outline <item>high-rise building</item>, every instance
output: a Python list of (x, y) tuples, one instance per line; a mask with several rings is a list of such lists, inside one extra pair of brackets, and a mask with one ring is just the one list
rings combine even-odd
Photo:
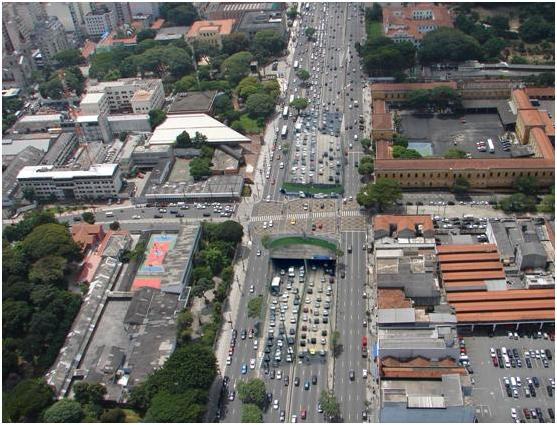
[(55, 16), (49, 16), (47, 19), (41, 22), (36, 26), (32, 36), (32, 41), (40, 50), (42, 54), (42, 58), (47, 61), (51, 59), (55, 54), (62, 50), (68, 49), (71, 47), (64, 28), (61, 21)]
[(118, 25), (126, 24), (130, 24), (132, 20), (132, 14), (129, 2), (101, 2), (97, 3), (92, 3), (95, 9), (99, 10), (105, 8), (113, 12)]
[(145, 15), (151, 15), (155, 19), (160, 16), (159, 2), (130, 2), (130, 7), (133, 17), (140, 14)]
[(112, 11), (107, 8), (102, 8), (93, 10), (85, 15), (85, 20), (86, 30), (88, 35), (93, 38), (100, 38), (104, 33), (109, 33), (116, 28), (116, 17), (113, 11)]

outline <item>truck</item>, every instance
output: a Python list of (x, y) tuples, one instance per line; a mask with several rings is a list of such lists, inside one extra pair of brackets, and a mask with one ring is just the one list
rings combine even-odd
[(294, 63), (294, 69), (298, 69), (299, 65), (299, 61), (297, 59)]
[(367, 337), (364, 335), (362, 338), (362, 357), (367, 357)]
[(283, 118), (286, 119), (288, 118), (289, 111), (289, 107), (287, 106), (285, 106), (283, 110)]
[(488, 146), (490, 154), (495, 152), (494, 144), (491, 138), (488, 138), (487, 141)]
[(294, 101), (295, 97), (294, 93), (293, 95), (292, 93), (289, 98), (289, 100), (288, 104), (290, 104)]
[(302, 129), (302, 123), (301, 119), (298, 119), (295, 125), (295, 129), (296, 133), (300, 133)]

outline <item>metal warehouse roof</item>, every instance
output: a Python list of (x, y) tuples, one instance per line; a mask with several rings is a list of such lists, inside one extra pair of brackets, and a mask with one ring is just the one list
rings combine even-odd
[(476, 292), (455, 293), (447, 294), (447, 299), (449, 303), (469, 301), (507, 300), (534, 299), (538, 299), (545, 298), (554, 299), (555, 295), (555, 289), (525, 289), (523, 290), (495, 291), (489, 292), (482, 291)]
[(478, 312), (492, 311), (523, 310), (540, 310), (554, 308), (555, 304), (555, 300), (547, 300), (529, 300), (507, 301), (499, 301), (473, 302), (455, 303), (451, 304), (457, 313)]
[(455, 272), (443, 273), (443, 280), (447, 282), (450, 281), (472, 281), (477, 280), (500, 279), (505, 279), (505, 274), (503, 270), (498, 271), (487, 271)]
[(475, 323), (482, 322), (486, 323), (499, 322), (505, 322), (528, 321), (526, 320), (535, 321), (544, 320), (551, 321), (555, 321), (555, 312), (554, 308), (549, 310), (533, 310), (517, 311), (495, 312), (487, 312), (479, 313), (475, 312), (471, 313), (457, 313), (457, 319), (460, 324), (465, 323)]
[(497, 252), (491, 253), (477, 253), (455, 254), (439, 254), (437, 257), (439, 263), (446, 263), (469, 262), (496, 261), (499, 261), (500, 258)]
[(494, 244), (475, 244), (471, 245), (443, 245), (437, 246), (437, 254), (448, 254), (455, 253), (453, 254), (464, 253), (474, 253), (493, 252), (497, 252), (497, 246)]
[(442, 264), (440, 266), (441, 272), (469, 271), (473, 271), (492, 270), (502, 270), (502, 265), (498, 260), (493, 262), (470, 262)]

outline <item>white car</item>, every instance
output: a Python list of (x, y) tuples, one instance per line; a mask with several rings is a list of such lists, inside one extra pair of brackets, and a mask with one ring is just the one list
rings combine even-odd
[(258, 348), (258, 340), (254, 340), (253, 342), (253, 346), (254, 350), (257, 350)]
[(278, 410), (279, 406), (279, 402), (278, 399), (275, 399), (273, 403), (273, 409)]
[(269, 229), (270, 228), (273, 227), (273, 220), (270, 220), (268, 224)]
[(141, 219), (141, 216), (139, 215), (133, 215), (132, 218), (135, 219)]
[(253, 357), (250, 361), (250, 369), (255, 369), (255, 360)]
[(267, 229), (267, 222), (265, 222), (267, 221), (263, 222), (263, 229)]
[(512, 407), (514, 408), (511, 408), (511, 416), (513, 419), (517, 417), (517, 413), (516, 408)]
[(363, 369), (363, 375), (362, 375), (364, 379), (366, 379), (368, 375), (368, 373), (367, 369)]
[(276, 379), (279, 380), (282, 378), (282, 372), (279, 370), (277, 370), (276, 375)]
[(249, 291), (250, 293), (254, 293), (255, 289), (255, 286), (254, 285), (250, 285)]
[(261, 256), (261, 250), (258, 250), (256, 254), (257, 256)]
[(226, 365), (231, 365), (232, 359), (233, 358), (229, 355), (227, 358), (226, 363)]

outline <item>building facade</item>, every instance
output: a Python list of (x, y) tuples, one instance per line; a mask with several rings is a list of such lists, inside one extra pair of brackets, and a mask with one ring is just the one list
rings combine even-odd
[(33, 189), (37, 198), (45, 200), (54, 197), (59, 200), (104, 199), (113, 198), (117, 196), (122, 186), (122, 179), (119, 164), (95, 164), (87, 170), (74, 170), (66, 168), (56, 168), (52, 166), (36, 166), (24, 167), (18, 175), (17, 179), (23, 189), (28, 188)]
[(93, 10), (85, 15), (85, 23), (87, 34), (91, 37), (96, 39), (101, 38), (102, 34), (109, 33), (116, 28), (117, 23), (115, 13), (107, 8), (103, 8), (99, 9)]
[(38, 25), (36, 27), (32, 39), (39, 48), (42, 54), (44, 60), (49, 61), (57, 53), (63, 50), (69, 49), (71, 46), (66, 35), (66, 33), (61, 21), (56, 16), (49, 16), (47, 20), (43, 21)]
[[(105, 93), (107, 97), (110, 113), (119, 112), (147, 113), (151, 110), (163, 107), (165, 98), (162, 80), (158, 79), (142, 79), (128, 78), (110, 82), (104, 82), (88, 87), (88, 93)], [(134, 96), (139, 92), (141, 93), (136, 97)], [(151, 108), (148, 110), (143, 108)]]
[(234, 19), (224, 19), (226, 20), (202, 21), (196, 21), (190, 28), (186, 36), (189, 42), (198, 42), (221, 48), (222, 46), (222, 37), (231, 34), (235, 21)]

